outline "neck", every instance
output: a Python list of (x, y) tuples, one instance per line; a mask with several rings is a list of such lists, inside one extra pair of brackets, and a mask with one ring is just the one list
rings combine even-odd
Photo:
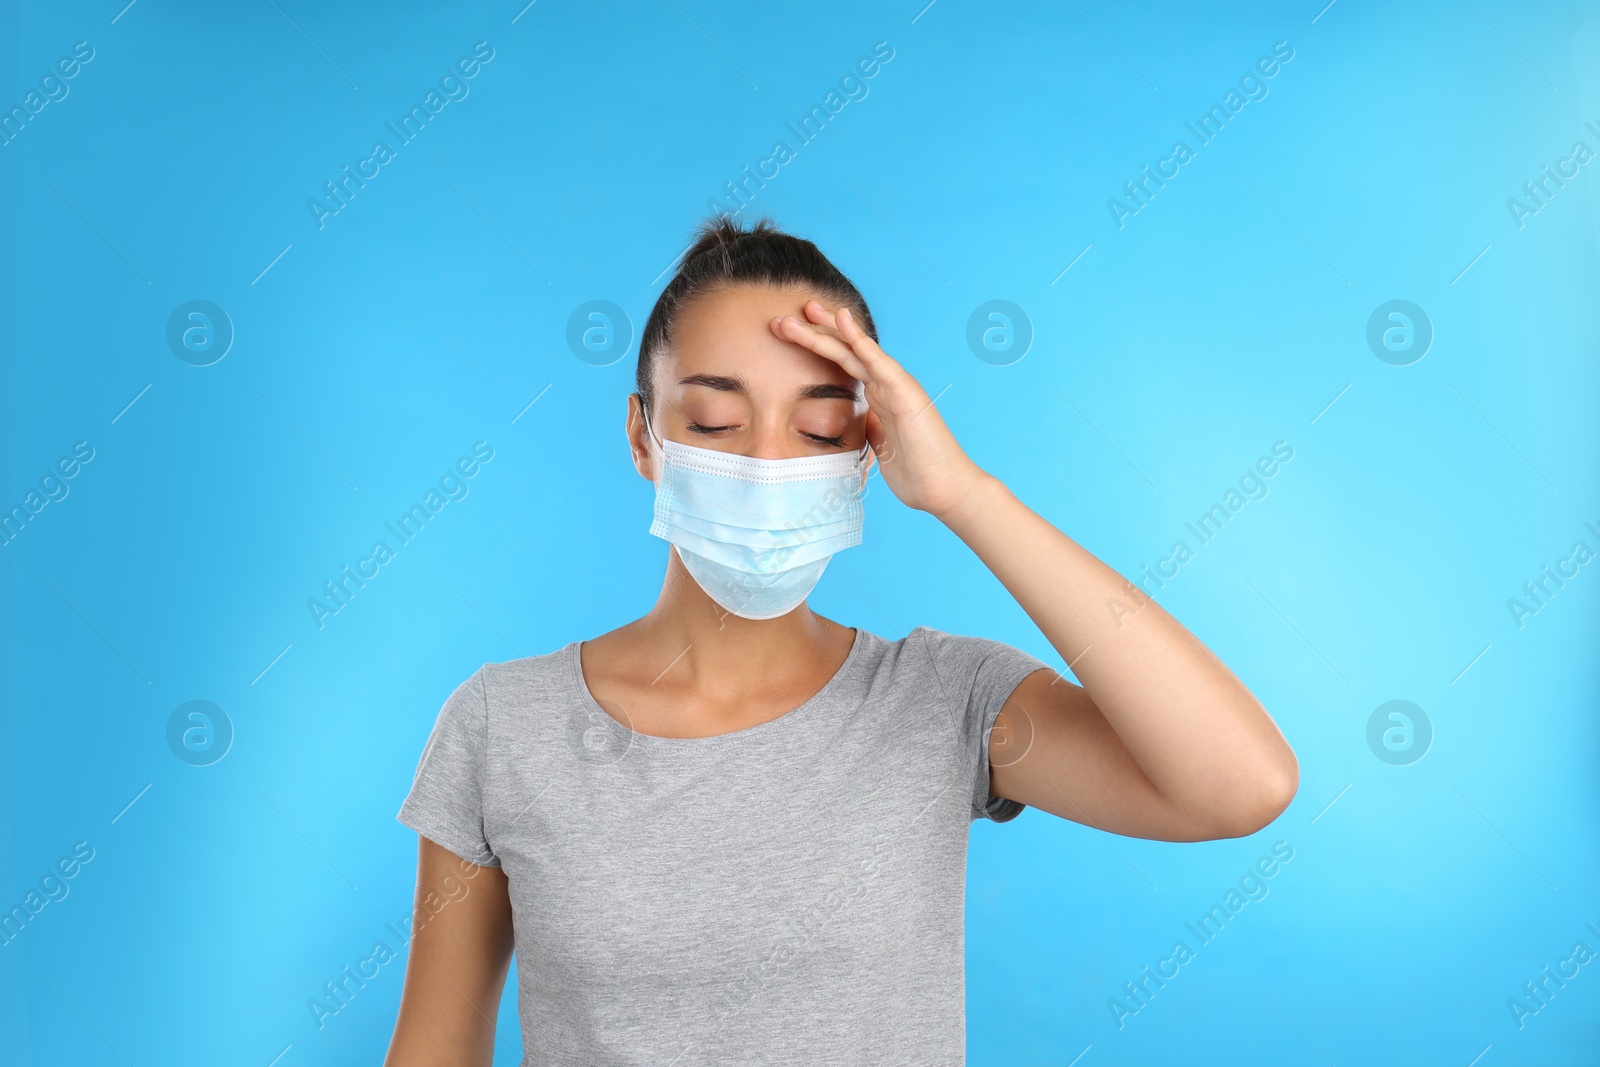
[(850, 629), (814, 613), (805, 601), (784, 616), (768, 620), (749, 620), (727, 611), (706, 594), (684, 566), (674, 547), (669, 546), (667, 572), (660, 595), (653, 609), (634, 623), (640, 639), (653, 647), (663, 666), (677, 659), (674, 671), (687, 665), (692, 675), (709, 672), (726, 679), (756, 679), (784, 673), (784, 664), (810, 658), (849, 639)]

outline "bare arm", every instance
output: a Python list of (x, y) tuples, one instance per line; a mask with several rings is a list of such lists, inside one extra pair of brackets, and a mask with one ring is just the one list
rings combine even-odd
[(502, 869), (472, 864), (427, 838), (419, 836), (418, 872), (411, 944), (397, 1022), (383, 1067), (488, 1067), (492, 1062), (496, 1016), (514, 945), (512, 918), (506, 879)]
[(1244, 685), (1197, 638), (1139, 589), (1028, 507), (965, 455), (922, 386), (861, 329), (846, 307), (834, 312), (812, 299), (805, 304), (806, 323), (789, 315), (771, 322), (773, 333), (828, 358), (865, 383), (867, 436), (886, 484), (904, 504), (935, 516), (966, 543), (1014, 597), (1084, 684), (1083, 688), (1043, 670), (1024, 680), (1003, 708), (991, 736), (991, 792), (1069, 819), (1127, 835), (1168, 840), (1196, 840), (1250, 835), (1270, 822), (1290, 803), (1298, 787), (1298, 761), (1271, 718)]
[(1084, 683), (1081, 687), (1050, 671), (1037, 671), (1022, 682), (1001, 711), (991, 737), (991, 792), (1069, 819), (1128, 836), (1178, 841), (1246, 836), (1271, 823), (1297, 792), (1299, 765), (1271, 717), (1227, 667), (1171, 615), (1112, 569), (1017, 500), (997, 479), (984, 474), (967, 485), (957, 505), (939, 515), (996, 574)]

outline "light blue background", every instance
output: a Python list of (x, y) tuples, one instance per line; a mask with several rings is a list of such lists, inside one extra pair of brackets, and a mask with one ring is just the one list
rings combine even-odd
[[(602, 368), (568, 349), (567, 317), (586, 300), (615, 301), (639, 328), (707, 203), (782, 138), (798, 151), (747, 208), (816, 241), (868, 296), (886, 349), (920, 378), (967, 451), (1047, 519), (1127, 575), (1154, 561), (1277, 440), (1295, 455), (1158, 596), (1260, 696), (1300, 756), (1300, 796), (1255, 838), (1182, 845), (1118, 838), (1036, 811), (973, 829), (968, 910), (968, 1050), (972, 1064), (1582, 1064), (1600, 1048), (1600, 963), (1590, 963), (1519, 1029), (1506, 1002), (1581, 940), (1600, 952), (1597, 669), (1600, 563), (1590, 563), (1519, 629), (1506, 602), (1581, 540), (1600, 550), (1596, 416), (1600, 207), (1593, 161), (1519, 229), (1506, 201), (1600, 126), (1600, 8), (1593, 1), (1147, 5), (629, 3), (308, 4), (100, 0), (3, 8), (0, 103), (8, 110), (80, 39), (96, 50), (68, 88), (2, 148), (5, 456), (0, 505), (9, 510), (80, 439), (96, 455), (0, 554), (6, 605), (0, 801), (0, 908), (9, 910), (81, 839), (96, 855), (0, 954), (0, 1038), (8, 1064), (377, 1064), (391, 1035), (405, 964), (392, 962), (319, 1031), (306, 1002), (410, 913), (417, 837), (394, 820), (440, 703), (479, 664), (549, 651), (638, 617), (656, 598), (667, 546), (647, 534), (651, 487), (630, 468), (621, 434), (637, 344)], [(895, 639), (919, 624), (1004, 640), (1063, 663), (979, 559), (936, 521), (901, 505), (876, 482), (863, 545), (835, 559), (811, 603), (821, 613)], [(305, 604), (481, 439), (494, 460), (322, 630)], [(1295, 54), (1225, 129), (1119, 230), (1106, 202), (1169, 146), (1279, 40)], [(1296, 850), (1256, 900), (1119, 1029), (1108, 1004), (1279, 840)], [(481, 39), (495, 58), (324, 227), (305, 206)], [(237, 334), (227, 357), (205, 368), (179, 361), (164, 341), (168, 315), (192, 298), (222, 305)], [(196, 698), (221, 705), (236, 731), (226, 758), (205, 768), (177, 760), (164, 735), (174, 708)], [(1408, 767), (1380, 762), (1365, 740), (1368, 715), (1391, 698), (1417, 702), (1433, 722), (1432, 749)], [(1392, 367), (1366, 347), (1367, 316), (1391, 298), (1417, 302), (1436, 334), (1420, 363)], [(1036, 335), (1024, 359), (996, 367), (966, 347), (967, 316), (991, 298), (1022, 306)], [(808, 146), (787, 130), (882, 40), (895, 54)], [(497, 1063), (519, 1061), (513, 974), (500, 1013)]]

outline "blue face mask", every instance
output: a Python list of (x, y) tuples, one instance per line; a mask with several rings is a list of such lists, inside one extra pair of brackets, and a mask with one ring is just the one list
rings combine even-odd
[(869, 443), (858, 451), (782, 459), (754, 458), (665, 440), (655, 435), (645, 417), (647, 433), (662, 449), (653, 520), (649, 533), (673, 543), (686, 569), (707, 594), (724, 609), (745, 619), (764, 620), (788, 614), (811, 593), (833, 553), (861, 543), (864, 514), (864, 472), (868, 469)]

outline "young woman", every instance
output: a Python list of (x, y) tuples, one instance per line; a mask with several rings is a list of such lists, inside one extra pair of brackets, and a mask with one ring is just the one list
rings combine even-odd
[[(482, 666), (444, 702), (398, 819), (421, 835), (413, 941), (388, 1067), (490, 1064), (499, 999), (513, 950), (518, 961), (520, 1021), (527, 1065), (960, 1064), (964, 1062), (963, 883), (971, 820), (1010, 821), (1026, 806), (1118, 834), (1179, 842), (1249, 835), (1271, 822), (1296, 794), (1298, 763), (1270, 717), (1232, 673), (1160, 606), (1017, 499), (963, 452), (920, 383), (882, 348), (863, 296), (813, 245), (761, 221), (750, 231), (721, 218), (706, 224), (647, 319), (625, 428), (636, 470), (657, 487), (651, 533), (670, 542), (660, 599), (643, 618), (547, 654)], [(919, 627), (893, 640), (816, 615), (804, 601), (833, 554), (861, 542), (864, 488), (873, 468), (900, 502), (942, 520), (998, 576), (1083, 686), (1010, 644)]]

